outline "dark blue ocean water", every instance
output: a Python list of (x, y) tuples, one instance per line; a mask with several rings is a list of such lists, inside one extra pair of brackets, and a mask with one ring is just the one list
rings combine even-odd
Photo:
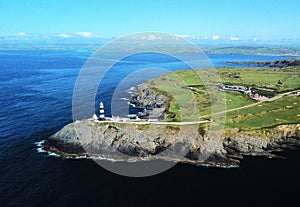
[[(0, 200), (0, 206), (157, 206), (163, 205), (205, 206), (219, 203), (223, 205), (236, 203), (240, 205), (249, 204), (268, 204), (291, 203), (296, 200), (299, 192), (300, 176), (299, 151), (294, 151), (282, 154), (287, 156), (287, 160), (260, 158), (248, 158), (243, 161), (241, 167), (237, 169), (223, 169), (200, 167), (180, 164), (162, 174), (145, 178), (133, 178), (123, 177), (109, 172), (101, 168), (91, 160), (73, 160), (65, 159), (38, 152), (36, 143), (46, 138), (60, 129), (66, 124), (72, 122), (72, 97), (73, 89), (78, 73), (92, 51), (76, 50), (29, 50), (23, 51), (0, 51)], [(115, 71), (107, 75), (99, 90), (102, 99), (107, 107), (107, 113), (110, 114), (109, 103), (114, 89), (120, 80), (128, 73), (143, 67), (162, 67), (170, 70), (185, 69), (186, 65), (167, 57), (150, 54), (133, 57), (115, 66)], [(208, 55), (216, 67), (227, 65), (226, 61), (241, 60), (245, 61), (254, 60), (268, 60), (283, 59), (287, 57), (241, 55)], [(149, 78), (145, 76), (127, 85), (132, 86)], [(130, 108), (130, 112), (135, 112), (135, 108)]]

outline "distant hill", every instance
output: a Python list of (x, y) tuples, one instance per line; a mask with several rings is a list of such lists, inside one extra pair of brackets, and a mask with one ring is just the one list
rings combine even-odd
[(282, 68), (294, 66), (300, 66), (300, 59), (289, 59), (287, 60), (266, 61), (256, 61), (238, 62), (232, 62), (232, 63), (245, 65), (265, 67), (271, 67)]

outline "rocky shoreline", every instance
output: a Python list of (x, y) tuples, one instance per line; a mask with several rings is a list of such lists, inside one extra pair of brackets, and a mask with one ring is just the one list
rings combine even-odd
[(289, 60), (285, 60), (267, 61), (254, 61), (238, 62), (234, 61), (228, 63), (236, 64), (247, 65), (259, 67), (266, 67), (279, 68), (283, 68), (293, 66), (300, 66), (300, 60), (298, 59), (291, 59)]
[[(197, 125), (184, 128), (170, 125), (144, 125), (120, 123), (102, 123), (91, 120), (83, 120), (74, 123), (68, 124), (61, 130), (47, 139), (42, 145), (43, 150), (57, 154), (67, 158), (88, 157), (122, 161), (135, 161), (149, 159), (160, 159), (170, 161), (200, 165), (205, 165), (221, 167), (237, 167), (244, 156), (259, 156), (276, 157), (275, 152), (294, 149), (300, 146), (300, 124), (286, 125), (279, 126), (269, 129), (265, 129), (248, 132), (240, 131), (237, 129), (227, 129), (222, 132), (222, 138), (218, 139), (197, 133)], [(186, 151), (184, 157), (178, 157), (175, 152), (179, 151)], [(168, 153), (163, 152), (168, 151)]]
[(169, 106), (168, 105), (170, 98), (160, 93), (155, 89), (148, 83), (144, 83), (130, 89), (128, 93), (131, 93), (130, 103), (136, 107), (141, 108), (145, 110), (145, 112), (143, 113), (138, 114), (138, 118), (155, 119), (162, 120), (166, 118), (166, 112)]

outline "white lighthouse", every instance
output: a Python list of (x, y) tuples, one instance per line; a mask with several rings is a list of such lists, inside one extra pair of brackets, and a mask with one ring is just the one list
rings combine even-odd
[(99, 117), (100, 122), (101, 121), (105, 120), (104, 107), (104, 106), (103, 102), (100, 102), (99, 109), (100, 114)]

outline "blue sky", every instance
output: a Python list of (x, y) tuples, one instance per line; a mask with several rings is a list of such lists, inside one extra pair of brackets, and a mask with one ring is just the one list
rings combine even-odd
[(167, 32), (177, 34), (214, 38), (221, 37), (255, 38), (278, 39), (287, 38), (296, 39), (300, 38), (300, 0), (258, 0), (233, 0), (229, 1), (215, 0), (200, 1), (196, 0), (113, 0), (4, 0), (0, 0), (0, 34), (10, 34), (14, 33), (27, 34), (65, 34), (79, 32), (91, 32), (106, 37), (115, 37), (138, 32), (151, 31)]

